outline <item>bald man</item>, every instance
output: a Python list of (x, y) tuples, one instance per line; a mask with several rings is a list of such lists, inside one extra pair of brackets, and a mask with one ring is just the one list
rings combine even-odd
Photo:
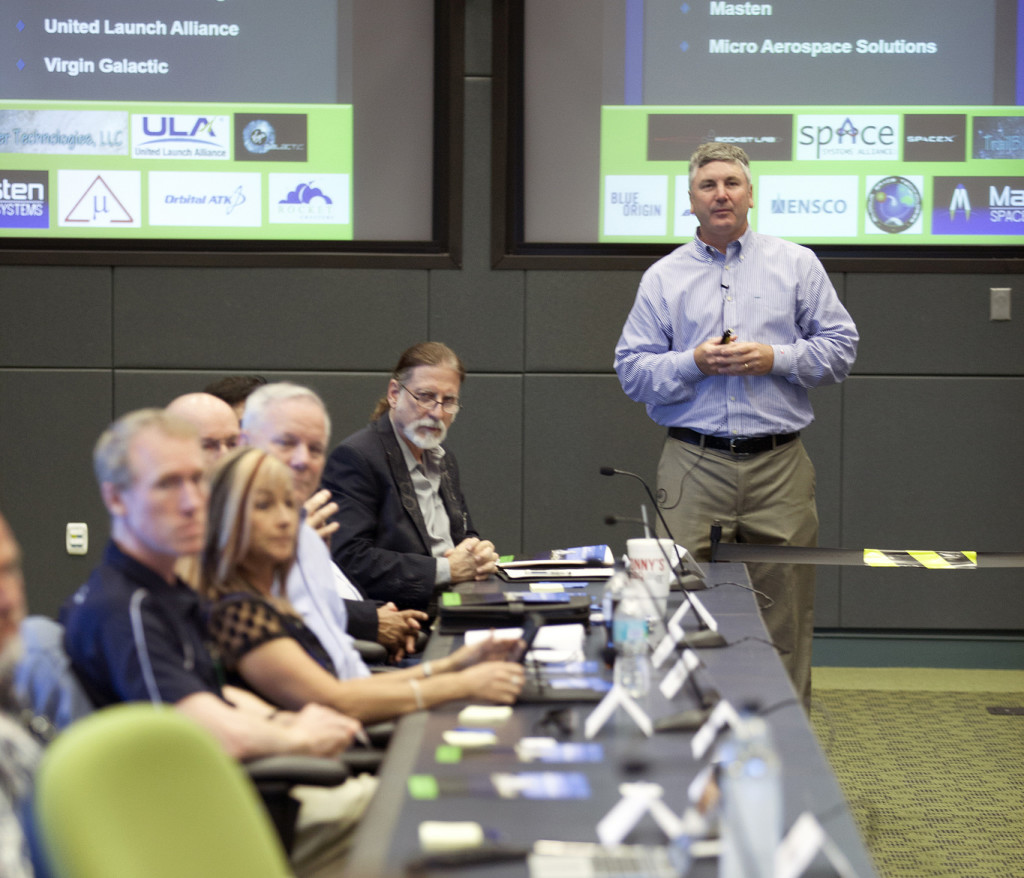
[(192, 424), (199, 432), (205, 468), (209, 473), (220, 458), (238, 446), (240, 442), (240, 431), (239, 420), (231, 406), (216, 396), (203, 392), (194, 392), (182, 395), (174, 399), (165, 409), (168, 413), (185, 420)]

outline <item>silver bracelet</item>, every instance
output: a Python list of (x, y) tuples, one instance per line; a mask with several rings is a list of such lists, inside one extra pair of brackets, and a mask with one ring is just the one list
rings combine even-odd
[(432, 662), (428, 661), (421, 663), (423, 673), (423, 677), (427, 678), (431, 677), (433, 673)]
[(423, 710), (425, 707), (422, 691), (418, 681), (414, 679), (410, 679), (408, 682), (413, 691), (417, 710)]

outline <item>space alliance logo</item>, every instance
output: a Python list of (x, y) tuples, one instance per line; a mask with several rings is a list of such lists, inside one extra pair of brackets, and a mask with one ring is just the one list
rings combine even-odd
[(836, 160), (859, 161), (870, 160), (885, 161), (898, 160), (900, 148), (899, 134), (900, 128), (899, 115), (866, 115), (802, 115), (797, 117), (797, 132), (796, 159), (800, 161), (832, 161)]

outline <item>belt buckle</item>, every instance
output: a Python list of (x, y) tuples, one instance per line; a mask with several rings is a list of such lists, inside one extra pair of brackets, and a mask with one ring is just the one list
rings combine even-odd
[(738, 436), (730, 438), (729, 445), (729, 449), (730, 453), (739, 458), (750, 458), (755, 452), (742, 450), (741, 447), (752, 441), (752, 438), (747, 436)]

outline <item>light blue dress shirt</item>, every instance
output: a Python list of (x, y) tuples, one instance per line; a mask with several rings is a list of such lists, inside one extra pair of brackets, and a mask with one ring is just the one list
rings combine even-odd
[(289, 572), (286, 584), (286, 594), (289, 601), (308, 627), (317, 637), (332, 659), (338, 677), (343, 680), (367, 676), (371, 673), (355, 648), (351, 637), (347, 632), (347, 613), (342, 596), (335, 584), (335, 573), (332, 559), (324, 541), (306, 521), (304, 513), (299, 532), (296, 559)]
[[(808, 248), (749, 230), (723, 254), (696, 238), (655, 263), (645, 273), (616, 348), (614, 366), (626, 395), (644, 404), (654, 422), (723, 437), (774, 435), (799, 431), (814, 420), (807, 388), (842, 382), (849, 373), (856, 356), (858, 333), (819, 260)], [(694, 349), (707, 340), (720, 338), (730, 328), (739, 340), (771, 344), (775, 355), (771, 373), (763, 376), (706, 376), (695, 363)]]

